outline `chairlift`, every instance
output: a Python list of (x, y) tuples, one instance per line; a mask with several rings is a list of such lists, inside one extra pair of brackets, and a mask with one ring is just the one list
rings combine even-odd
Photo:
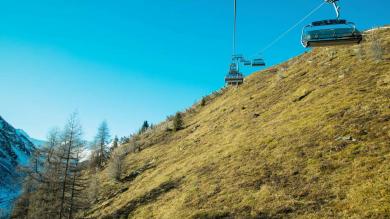
[(240, 85), (242, 84), (244, 80), (244, 75), (239, 72), (238, 67), (236, 63), (231, 63), (229, 72), (228, 73), (225, 78), (225, 81), (226, 85)]
[(233, 55), (232, 59), (238, 61), (243, 62), (241, 61), (245, 60), (243, 55), (241, 54), (235, 54), (237, 55)]
[[(344, 20), (325, 20), (323, 21), (318, 21), (306, 26), (302, 32), (302, 39), (301, 39), (303, 47), (314, 47), (333, 46), (338, 45), (359, 44), (362, 40), (362, 35), (356, 28), (355, 24), (351, 22)], [(322, 27), (326, 27), (322, 29)]]
[(334, 46), (338, 45), (359, 44), (362, 40), (362, 35), (356, 28), (355, 24), (352, 22), (348, 22), (347, 20), (339, 19), (340, 13), (340, 6), (337, 4), (339, 0), (324, 0), (328, 3), (333, 4), (335, 9), (337, 18), (333, 19), (312, 22), (312, 23), (304, 27), (302, 31), (301, 42), (304, 47), (313, 47)]
[(241, 62), (245, 65), (243, 66), (251, 66), (252, 64), (252, 62), (248, 60), (244, 60)]
[(256, 58), (258, 59), (253, 59), (252, 64), (253, 67), (265, 66), (266, 65), (264, 59), (260, 58)]
[(234, 0), (234, 20), (233, 39), (233, 48), (232, 63), (230, 64), (230, 68), (228, 73), (225, 77), (225, 81), (226, 85), (230, 86), (231, 85), (239, 85), (243, 84), (244, 78), (243, 73), (242, 75), (239, 71), (239, 63), (244, 61), (245, 60), (243, 56), (244, 55), (236, 54), (236, 38), (237, 10), (237, 0)]

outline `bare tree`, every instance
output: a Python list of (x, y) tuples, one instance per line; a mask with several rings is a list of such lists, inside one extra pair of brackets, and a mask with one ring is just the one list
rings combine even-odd
[(110, 138), (109, 129), (106, 121), (103, 121), (100, 125), (98, 129), (98, 131), (95, 137), (94, 144), (94, 154), (96, 161), (97, 167), (102, 168), (104, 167), (106, 161), (107, 161), (109, 153), (108, 145), (110, 141)]
[(87, 193), (88, 192), (87, 196), (90, 203), (95, 203), (97, 201), (99, 190), (99, 183), (97, 174), (94, 174), (90, 179)]
[(60, 144), (60, 131), (58, 128), (54, 128), (50, 130), (47, 136), (47, 142), (45, 146), (45, 147), (42, 148), (42, 150), (47, 156), (46, 155), (47, 164), (50, 165), (53, 161), (55, 155), (55, 151), (56, 147)]
[(114, 150), (111, 155), (110, 160), (108, 164), (108, 173), (110, 177), (111, 178), (118, 181), (121, 177), (123, 169), (123, 165), (124, 159), (128, 153), (128, 149), (127, 146), (123, 145)]
[[(59, 170), (59, 161), (56, 150), (60, 142), (58, 129), (50, 131), (47, 140), (47, 142), (42, 149), (38, 149), (31, 155), (33, 155), (30, 159), (30, 166), (22, 169), (22, 174), (26, 176), (23, 185), (23, 193), (17, 201), (12, 215), (13, 218), (53, 218), (58, 216), (59, 202), (59, 185), (60, 181), (58, 180), (61, 176)], [(50, 205), (46, 204), (50, 202)]]
[(74, 161), (74, 165), (72, 168), (72, 177), (70, 189), (70, 193), (69, 210), (68, 219), (72, 219), (73, 217), (74, 212), (77, 211), (78, 205), (77, 200), (78, 194), (80, 194), (82, 187), (83, 189), (83, 184), (80, 184), (78, 178), (81, 178), (81, 174), (79, 166), (79, 159), (81, 151), (82, 150), (77, 150), (76, 153), (76, 158)]
[[(67, 124), (65, 126), (63, 133), (61, 145), (62, 153), (60, 156), (63, 166), (62, 182), (61, 191), (61, 200), (59, 216), (60, 219), (67, 215), (71, 217), (73, 209), (71, 207), (73, 199), (72, 194), (69, 198), (69, 184), (72, 184), (75, 176), (73, 170), (78, 164), (78, 157), (80, 150), (83, 146), (82, 135), (82, 129), (80, 124), (76, 113), (73, 113), (68, 120)], [(73, 190), (73, 186), (72, 185), (71, 194)], [(67, 211), (66, 213), (65, 208)]]
[(23, 171), (27, 177), (24, 182), (23, 193), (17, 202), (12, 215), (13, 218), (40, 218), (44, 219), (57, 218), (74, 218), (75, 212), (85, 205), (83, 201), (82, 192), (85, 188), (85, 179), (82, 178), (81, 172), (82, 168), (79, 164), (79, 156), (86, 142), (82, 140), (82, 130), (77, 118), (77, 114), (73, 113), (70, 117), (61, 133), (58, 129), (52, 130), (48, 135), (47, 144), (40, 150), (35, 151), (31, 159), (31, 166)]

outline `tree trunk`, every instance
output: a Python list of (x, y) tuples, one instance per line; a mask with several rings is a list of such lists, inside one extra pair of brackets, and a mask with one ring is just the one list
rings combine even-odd
[(62, 219), (63, 213), (64, 204), (65, 200), (65, 196), (66, 184), (68, 172), (70, 156), (72, 144), (73, 138), (73, 133), (71, 133), (70, 140), (69, 139), (69, 144), (67, 152), (66, 167), (65, 165), (64, 179), (62, 187), (62, 193), (61, 202), (60, 213), (59, 218)]

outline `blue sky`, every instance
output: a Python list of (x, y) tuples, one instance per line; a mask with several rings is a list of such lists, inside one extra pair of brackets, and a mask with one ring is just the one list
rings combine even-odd
[[(47, 132), (51, 127), (62, 126), (71, 112), (78, 110), (84, 130), (86, 138), (91, 140), (99, 123), (105, 119), (110, 126), (112, 135), (125, 136), (138, 129), (144, 119), (155, 123), (162, 121), (168, 115), (187, 107), (203, 96), (223, 86), (223, 78), (227, 71), (231, 53), (232, 21), (232, 0), (144, 0), (140, 1), (124, 0), (109, 1), (97, 0), (28, 0), (10, 1), (0, 0), (0, 115), (16, 127), (22, 128), (35, 138), (45, 138)], [(279, 35), (290, 27), (321, 3), (321, 0), (284, 1), (238, 0), (238, 51), (251, 57), (260, 51)], [(390, 23), (390, 1), (386, 0), (367, 1), (356, 0), (352, 1), (341, 1), (342, 17), (355, 22), (360, 29), (364, 29)], [(269, 65), (275, 64), (299, 54), (304, 51), (299, 42), (301, 27), (310, 21), (335, 17), (331, 6), (325, 5), (305, 22), (300, 25), (263, 54)], [(248, 69), (244, 70), (247, 75), (255, 69)]]

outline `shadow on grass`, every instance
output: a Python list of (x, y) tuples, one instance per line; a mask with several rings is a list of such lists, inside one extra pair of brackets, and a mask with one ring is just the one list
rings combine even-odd
[(182, 178), (181, 178), (174, 180), (165, 182), (161, 184), (157, 187), (146, 193), (141, 196), (134, 199), (129, 202), (124, 206), (119, 209), (113, 213), (102, 218), (105, 219), (113, 219), (126, 218), (139, 207), (145, 205), (154, 201), (159, 197), (164, 194), (176, 188), (181, 184)]

